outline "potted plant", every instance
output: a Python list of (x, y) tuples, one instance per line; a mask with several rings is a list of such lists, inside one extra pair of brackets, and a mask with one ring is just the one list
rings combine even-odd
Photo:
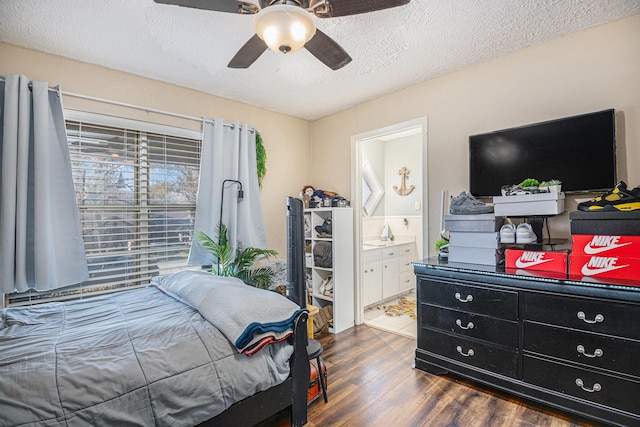
[(537, 190), (540, 184), (540, 183), (537, 179), (531, 178), (527, 178), (520, 183), (519, 186), (520, 187), (526, 190)]
[(212, 238), (202, 231), (197, 232), (196, 237), (200, 242), (219, 262), (211, 266), (211, 273), (220, 276), (235, 277), (250, 285), (263, 289), (268, 289), (274, 280), (275, 274), (270, 267), (251, 268), (259, 256), (276, 256), (277, 252), (273, 250), (268, 250), (250, 247), (238, 250), (235, 255), (230, 245), (228, 238), (227, 227), (222, 223), (220, 223), (217, 230), (220, 237), (219, 242), (215, 242)]
[(548, 188), (551, 193), (559, 193), (561, 190), (561, 181), (556, 179), (552, 179), (552, 180), (546, 182)]
[(435, 248), (438, 253), (440, 258), (444, 258), (448, 257), (448, 252), (449, 242), (448, 240), (443, 238), (439, 238), (434, 244)]

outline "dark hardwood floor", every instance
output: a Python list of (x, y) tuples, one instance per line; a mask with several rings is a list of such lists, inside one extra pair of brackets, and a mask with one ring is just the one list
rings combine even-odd
[[(335, 335), (329, 334), (317, 337), (324, 347), (323, 358), (327, 364), (329, 401), (326, 405), (321, 397), (310, 405), (307, 425), (311, 427), (330, 426), (418, 426), (441, 427), (478, 427), (501, 426), (542, 427), (596, 426), (596, 424), (486, 388), (480, 385), (449, 376), (437, 376), (412, 368), (416, 344), (416, 340), (361, 325)], [(263, 423), (260, 427), (289, 426), (288, 417), (279, 415)]]

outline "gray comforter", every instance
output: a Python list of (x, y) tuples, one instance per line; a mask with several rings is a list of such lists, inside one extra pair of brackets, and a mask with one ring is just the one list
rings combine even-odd
[[(289, 358), (293, 351), (292, 346), (284, 343), (274, 343), (250, 356), (240, 353), (234, 343), (195, 309), (152, 286), (148, 288), (64, 303), (52, 303), (30, 307), (0, 310), (0, 426), (117, 425), (193, 425), (215, 416), (237, 401), (282, 382), (289, 374)], [(218, 297), (217, 302), (223, 305), (230, 303)], [(252, 304), (260, 305), (259, 299)]]

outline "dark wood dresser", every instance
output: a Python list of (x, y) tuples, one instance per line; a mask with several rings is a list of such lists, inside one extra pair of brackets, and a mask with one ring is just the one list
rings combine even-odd
[(436, 374), (450, 373), (459, 375), (523, 397), (608, 424), (624, 426), (640, 426), (640, 287), (622, 286), (613, 282), (597, 283), (504, 273), (501, 268), (464, 264), (448, 265), (432, 259), (414, 263), (414, 270), (417, 277), (417, 300), (418, 340), (415, 362), (417, 368)]

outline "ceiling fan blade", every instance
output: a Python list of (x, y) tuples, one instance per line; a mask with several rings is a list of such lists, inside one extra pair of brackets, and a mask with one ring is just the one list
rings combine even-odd
[(234, 0), (154, 0), (156, 3), (174, 5), (205, 10), (233, 13), (248, 14), (254, 14), (259, 11), (259, 7), (253, 3)]
[(315, 35), (305, 44), (305, 48), (314, 56), (334, 71), (343, 67), (353, 60), (342, 47), (330, 37), (318, 29), (316, 29)]
[[(337, 17), (359, 14), (386, 9), (401, 6), (409, 3), (411, 0), (327, 0), (323, 4), (313, 11), (318, 17), (322, 18)], [(310, 4), (313, 10), (313, 0)]]
[(254, 36), (247, 41), (240, 49), (228, 64), (228, 68), (247, 68), (255, 62), (267, 48), (266, 43), (255, 33)]

